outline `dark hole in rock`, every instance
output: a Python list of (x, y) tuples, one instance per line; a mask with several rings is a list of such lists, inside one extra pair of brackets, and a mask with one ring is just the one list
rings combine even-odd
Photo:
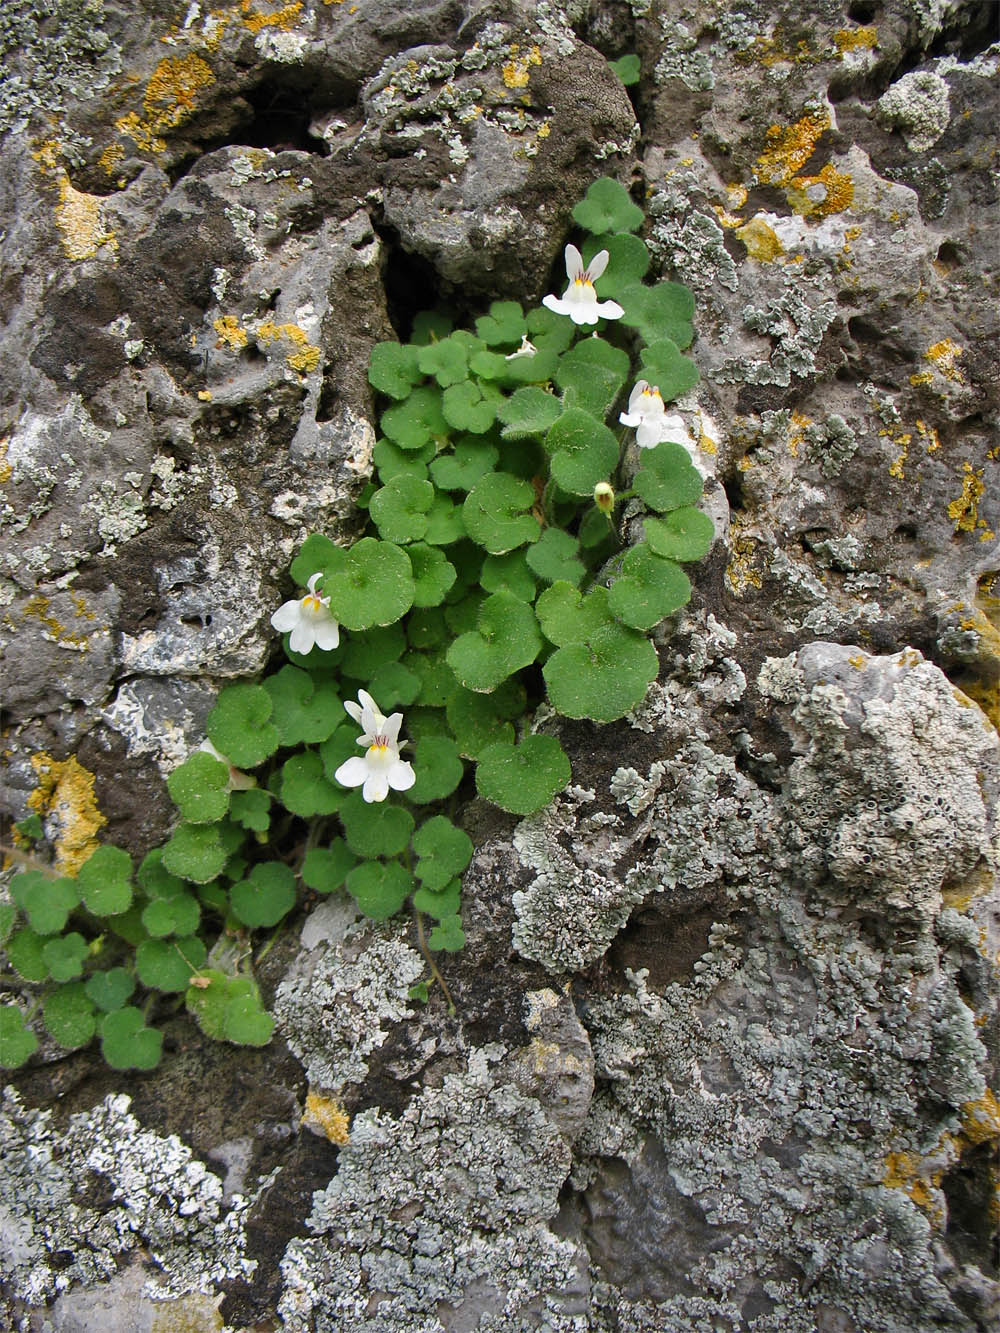
[(942, 1178), (942, 1189), (948, 1204), (947, 1236), (951, 1246), (961, 1261), (986, 1266), (993, 1266), (1000, 1257), (996, 1252), (997, 1241), (990, 1223), (991, 1166), (995, 1161), (995, 1144), (984, 1142), (963, 1153), (958, 1161)]
[(433, 267), (424, 257), (405, 250), (395, 229), (383, 224), (377, 224), (375, 230), (383, 244), (385, 256), (384, 283), (388, 315), (394, 330), (401, 341), (407, 341), (411, 335), (414, 318), (421, 312), (438, 308), (441, 304), (441, 283)]
[(848, 6), (847, 13), (848, 18), (859, 24), (870, 24), (879, 11), (880, 5), (873, 0), (856, 0)]

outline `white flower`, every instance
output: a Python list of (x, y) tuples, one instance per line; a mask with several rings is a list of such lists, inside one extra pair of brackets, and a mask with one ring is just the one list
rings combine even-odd
[(357, 743), (367, 747), (365, 755), (349, 758), (335, 772), (335, 779), (343, 785), (351, 787), (361, 786), (363, 799), (367, 802), (382, 802), (390, 790), (405, 791), (414, 785), (415, 777), (411, 764), (400, 759), (398, 737), (402, 721), (402, 714), (397, 712), (385, 718), (367, 691), (360, 690), (358, 694), (359, 703), (345, 701), (344, 708), (364, 730)]
[(339, 643), (339, 626), (329, 609), (329, 597), (321, 597), (316, 590), (316, 586), (322, 575), (316, 572), (307, 581), (308, 592), (304, 597), (286, 602), (271, 617), (271, 625), (280, 632), (290, 632), (289, 646), (294, 653), (306, 654), (316, 645), (323, 651), (335, 649)]
[(235, 768), (227, 757), (219, 752), (210, 740), (205, 738), (196, 749), (207, 753), (220, 762), (226, 765), (229, 771), (228, 786), (228, 791), (248, 790), (257, 786), (257, 779)]
[(565, 249), (565, 261), (569, 285), (561, 299), (550, 294), (543, 297), (543, 305), (556, 313), (569, 316), (576, 325), (595, 324), (599, 317), (620, 318), (624, 313), (623, 307), (610, 300), (602, 302), (598, 300), (593, 284), (604, 272), (608, 264), (609, 252), (603, 249), (593, 256), (588, 266), (584, 267), (581, 254), (575, 246), (567, 245)]
[(531, 343), (526, 334), (523, 334), (520, 347), (514, 352), (505, 356), (505, 360), (517, 359), (523, 357), (531, 357), (535, 356), (537, 352), (537, 348)]
[(636, 383), (629, 398), (628, 411), (620, 414), (619, 421), (624, 425), (635, 428), (637, 444), (641, 448), (651, 448), (666, 440), (683, 444), (692, 453), (694, 444), (681, 417), (676, 414), (667, 415), (658, 387), (649, 385), (647, 381), (641, 380)]

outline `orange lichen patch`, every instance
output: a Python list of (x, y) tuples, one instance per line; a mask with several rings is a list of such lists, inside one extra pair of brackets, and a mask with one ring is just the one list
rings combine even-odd
[(97, 834), (107, 821), (98, 809), (94, 790), (95, 776), (81, 765), (74, 756), (59, 762), (44, 752), (31, 757), (31, 763), (39, 779), (39, 786), (28, 797), (27, 806), (45, 820), (47, 833), (55, 848), (57, 870), (74, 875), (97, 848)]
[(212, 393), (208, 390), (199, 390), (196, 395), (199, 401), (207, 402), (212, 400)]
[[(959, 883), (945, 886), (941, 891), (942, 905), (963, 913), (967, 912), (975, 899), (984, 895), (992, 890), (995, 880), (989, 869), (984, 866), (974, 870)], [(971, 696), (963, 685), (963, 690), (955, 692), (960, 696), (964, 697), (966, 704)]]
[(922, 439), (926, 445), (927, 453), (933, 453), (940, 449), (941, 443), (937, 430), (933, 427), (928, 427), (924, 421), (918, 418), (915, 423)]
[(711, 206), (720, 225), (723, 227), (731, 229), (739, 227), (744, 224), (744, 220), (737, 214), (728, 211), (721, 204), (712, 204)]
[(266, 28), (276, 28), (282, 31), (289, 31), (297, 25), (302, 9), (301, 0), (295, 0), (281, 8), (268, 14), (252, 10), (250, 0), (242, 0), (241, 5), (244, 26), (255, 34)]
[(991, 1090), (987, 1089), (983, 1096), (975, 1100), (964, 1103), (961, 1108), (962, 1116), (960, 1135), (972, 1146), (1000, 1139), (1000, 1105)]
[(140, 150), (156, 154), (166, 151), (166, 142), (152, 131), (140, 118), (136, 112), (130, 112), (116, 120), (115, 127), (121, 134), (131, 139)]
[(960, 495), (948, 505), (948, 516), (953, 521), (956, 531), (974, 532), (977, 527), (986, 527), (985, 521), (978, 518), (978, 505), (985, 488), (983, 481), (984, 468), (976, 469), (967, 460), (963, 464), (963, 483)]
[(815, 176), (796, 176), (786, 190), (786, 198), (795, 212), (803, 216), (823, 217), (843, 211), (851, 206), (854, 196), (854, 187), (850, 176), (837, 170), (833, 165), (828, 163)]
[(302, 1122), (306, 1127), (321, 1133), (335, 1144), (344, 1145), (349, 1142), (350, 1119), (347, 1112), (339, 1100), (311, 1091), (307, 1094)]
[(773, 262), (785, 253), (783, 245), (771, 226), (758, 216), (738, 227), (734, 234), (743, 242), (749, 257), (760, 262)]
[(924, 354), (924, 359), (932, 362), (944, 377), (955, 382), (964, 382), (963, 376), (957, 360), (963, 355), (964, 349), (956, 344), (948, 337), (930, 346)]
[(885, 430), (878, 432), (882, 435), (887, 435), (896, 443), (901, 446), (901, 451), (889, 466), (889, 475), (898, 480), (905, 480), (905, 465), (907, 461), (909, 448), (912, 441), (912, 433), (895, 430)]
[(941, 1225), (945, 1222), (945, 1212), (939, 1191), (942, 1178), (956, 1157), (953, 1137), (945, 1134), (932, 1152), (926, 1156), (911, 1152), (891, 1152), (885, 1157), (883, 1182), (887, 1187), (902, 1189), (934, 1224)]
[(823, 59), (823, 54), (812, 43), (800, 39), (790, 43), (783, 24), (779, 22), (770, 36), (758, 35), (750, 46), (736, 52), (734, 58), (739, 65), (758, 64), (765, 68), (771, 68), (779, 64), (813, 65)]
[(873, 26), (864, 26), (852, 30), (844, 29), (833, 33), (833, 40), (838, 52), (842, 57), (846, 52), (862, 49), (874, 49), (878, 44), (877, 29)]
[(68, 258), (75, 261), (93, 258), (104, 245), (116, 250), (117, 241), (113, 234), (105, 225), (101, 216), (101, 197), (76, 190), (65, 173), (61, 173), (58, 185), (58, 201), (55, 208), (55, 221), (61, 232), (63, 249)]
[(0, 484), (6, 484), (10, 479), (12, 475), (12, 467), (8, 461), (9, 443), (10, 437), (9, 435), (0, 440)]
[(813, 153), (822, 135), (831, 125), (830, 115), (824, 108), (808, 112), (792, 126), (771, 125), (767, 131), (765, 151), (757, 158), (756, 179), (759, 183), (786, 186), (799, 174)]
[(287, 366), (301, 374), (309, 373), (316, 370), (320, 359), (320, 348), (310, 343), (304, 330), (292, 323), (277, 325), (270, 321), (266, 321), (257, 328), (257, 337), (266, 347), (277, 341), (284, 341), (291, 345), (285, 357)]
[[(540, 49), (538, 45), (534, 45), (524, 57), (519, 58), (515, 57), (501, 67), (501, 71), (504, 83), (507, 88), (514, 89), (524, 88), (528, 85), (530, 78), (530, 71), (532, 66), (540, 66), (542, 62)], [(512, 44), (511, 49), (512, 53), (516, 53), (519, 48)]]
[(188, 118), (195, 108), (200, 91), (215, 82), (215, 77), (209, 65), (196, 54), (190, 53), (185, 56), (160, 60), (149, 81), (142, 101), (147, 121), (155, 131), (173, 128)]
[(800, 445), (804, 437), (806, 428), (812, 424), (812, 420), (798, 411), (792, 411), (791, 426), (786, 443), (788, 450), (792, 457), (798, 457)]
[(43, 171), (58, 169), (61, 149), (57, 140), (49, 139), (40, 144), (38, 149), (32, 152), (31, 156), (39, 164)]
[(213, 320), (213, 327), (218, 335), (217, 347), (226, 347), (237, 352), (248, 345), (248, 334), (242, 327), (236, 317), (228, 315)]

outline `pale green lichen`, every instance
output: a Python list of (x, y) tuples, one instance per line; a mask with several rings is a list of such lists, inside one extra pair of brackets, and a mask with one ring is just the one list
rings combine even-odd
[(803, 433), (807, 456), (818, 464), (824, 477), (833, 478), (839, 475), (844, 465), (857, 452), (858, 444), (855, 432), (840, 414), (831, 414), (824, 423), (813, 423), (806, 427)]
[(884, 127), (899, 129), (909, 149), (914, 153), (924, 152), (935, 144), (947, 128), (950, 118), (950, 101), (948, 84), (937, 74), (930, 71), (913, 71), (902, 76), (878, 100), (875, 111), (876, 118)]
[(715, 373), (713, 377), (722, 382), (768, 384), (789, 387), (793, 375), (806, 380), (816, 373), (816, 353), (824, 335), (836, 316), (835, 302), (810, 303), (798, 288), (789, 284), (780, 295), (761, 306), (747, 304), (742, 311), (743, 324), (749, 331), (773, 338), (774, 344), (767, 360), (761, 361), (745, 357), (728, 359)]
[(30, 3), (0, 6), (0, 61), (5, 69), (0, 85), (0, 131), (25, 129), (36, 113), (43, 112), (47, 120), (62, 111), (68, 98), (91, 99), (100, 93), (121, 69), (121, 51), (101, 28), (105, 10), (102, 0), (34, 0)]
[[(129, 1110), (130, 1098), (113, 1094), (91, 1110), (71, 1116), (65, 1132), (53, 1127), (51, 1112), (25, 1107), (14, 1090), (7, 1088), (0, 1114), (0, 1139), (5, 1165), (0, 1180), (0, 1232), (3, 1236), (3, 1278), (11, 1293), (29, 1305), (41, 1305), (75, 1284), (89, 1286), (112, 1278), (125, 1254), (141, 1248), (153, 1265), (148, 1284), (150, 1292), (162, 1297), (211, 1290), (219, 1281), (250, 1278), (257, 1264), (246, 1257), (245, 1219), (253, 1199), (235, 1195), (227, 1207), (221, 1182), (175, 1135), (165, 1136), (143, 1128)], [(99, 1199), (88, 1203), (96, 1177), (100, 1178)]]

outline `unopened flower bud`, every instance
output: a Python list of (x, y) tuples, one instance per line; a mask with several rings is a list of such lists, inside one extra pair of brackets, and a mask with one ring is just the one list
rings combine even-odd
[(607, 515), (611, 515), (615, 505), (615, 493), (611, 485), (606, 482), (600, 482), (595, 486), (593, 496), (595, 504), (601, 512)]

